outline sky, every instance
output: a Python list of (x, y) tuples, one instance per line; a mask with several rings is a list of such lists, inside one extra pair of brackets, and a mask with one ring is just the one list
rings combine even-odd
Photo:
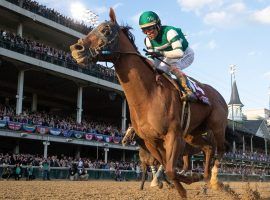
[(54, 8), (59, 12), (80, 21), (89, 19), (89, 15), (85, 15), (85, 11), (89, 10), (98, 16), (91, 15), (90, 18), (98, 23), (109, 19), (108, 13), (110, 7), (114, 8), (118, 23), (122, 25), (128, 25), (133, 27), (132, 33), (134, 33), (136, 44), (142, 54), (144, 46), (143, 41), (145, 37), (138, 25), (138, 20), (141, 13), (150, 10), (156, 12), (159, 16), (163, 25), (169, 25), (181, 28), (188, 40), (191, 47), (195, 52), (195, 59), (191, 66), (184, 70), (186, 74), (204, 83), (210, 84), (220, 92), (228, 104), (231, 93), (231, 82), (230, 65), (236, 65), (235, 77), (241, 102), (244, 104), (243, 110), (269, 108), (270, 84), (270, 0), (169, 0), (165, 1), (157, 0), (139, 0), (135, 1), (107, 0), (38, 0), (38, 2), (50, 8)]

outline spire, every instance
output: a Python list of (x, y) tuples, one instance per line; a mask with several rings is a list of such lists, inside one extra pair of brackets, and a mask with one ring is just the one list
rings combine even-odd
[(240, 105), (241, 107), (244, 106), (240, 100), (238, 91), (236, 83), (236, 81), (234, 80), (231, 93), (231, 97), (228, 105), (233, 105), (231, 104), (236, 105)]

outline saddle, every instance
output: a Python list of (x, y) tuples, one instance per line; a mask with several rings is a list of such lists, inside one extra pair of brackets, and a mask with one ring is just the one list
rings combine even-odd
[[(203, 89), (199, 86), (198, 82), (190, 77), (187, 77), (187, 80), (188, 86), (192, 91), (195, 94), (196, 98), (195, 102), (200, 103), (207, 104), (205, 105), (210, 105), (210, 102)], [(180, 82), (173, 78), (169, 75), (163, 72), (162, 74), (161, 72), (162, 77), (163, 76), (170, 81), (173, 85), (179, 92), (180, 97), (182, 97), (184, 93), (184, 90), (183, 90), (181, 85)], [(160, 74), (157, 75), (158, 76), (160, 76)]]
[[(170, 75), (159, 69), (155, 67), (151, 61), (143, 57), (144, 58), (143, 60), (147, 65), (151, 69), (157, 73), (156, 76), (156, 80), (158, 84), (162, 85), (161, 81), (159, 79), (160, 76), (164, 76), (167, 80), (169, 80), (178, 91), (181, 99), (184, 95), (184, 92), (183, 88), (180, 83), (177, 79), (173, 79)], [(199, 85), (197, 81), (190, 77), (187, 77), (188, 87), (192, 90), (196, 97), (196, 98), (195, 102), (202, 103), (208, 105), (210, 105), (210, 102), (208, 98), (203, 90)]]

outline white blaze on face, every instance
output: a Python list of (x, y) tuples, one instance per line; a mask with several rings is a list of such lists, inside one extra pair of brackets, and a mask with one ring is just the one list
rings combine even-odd
[(78, 2), (75, 2), (70, 5), (70, 9), (72, 16), (75, 20), (82, 21), (86, 20), (85, 19), (85, 15), (87, 10), (82, 3)]

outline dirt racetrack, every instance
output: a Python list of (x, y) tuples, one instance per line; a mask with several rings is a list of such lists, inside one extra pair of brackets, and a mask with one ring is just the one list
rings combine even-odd
[[(22, 181), (0, 181), (0, 199), (7, 200), (23, 199), (26, 200), (38, 200), (43, 199), (58, 200), (81, 199), (88, 200), (86, 199), (101, 200), (140, 200), (138, 199), (147, 200), (171, 200), (181, 199), (175, 189), (168, 189), (165, 185), (163, 189), (153, 188), (149, 187), (149, 182), (146, 182), (144, 190), (140, 192), (139, 187), (140, 182), (131, 181), (129, 182), (101, 181), (78, 181), (74, 182), (68, 181)], [(198, 200), (228, 200), (235, 199), (228, 192), (222, 191), (214, 191), (211, 189), (207, 189), (207, 194), (203, 194), (202, 188), (204, 184), (202, 181), (191, 185), (184, 185), (187, 190), (188, 195), (187, 199)], [(250, 200), (254, 200), (261, 199), (257, 196), (248, 195), (247, 183), (234, 182), (230, 182), (229, 186), (239, 195), (239, 199)], [(270, 182), (252, 182), (249, 187), (253, 190), (257, 189), (260, 194), (262, 200), (270, 200)], [(224, 184), (228, 184), (225, 181)]]

